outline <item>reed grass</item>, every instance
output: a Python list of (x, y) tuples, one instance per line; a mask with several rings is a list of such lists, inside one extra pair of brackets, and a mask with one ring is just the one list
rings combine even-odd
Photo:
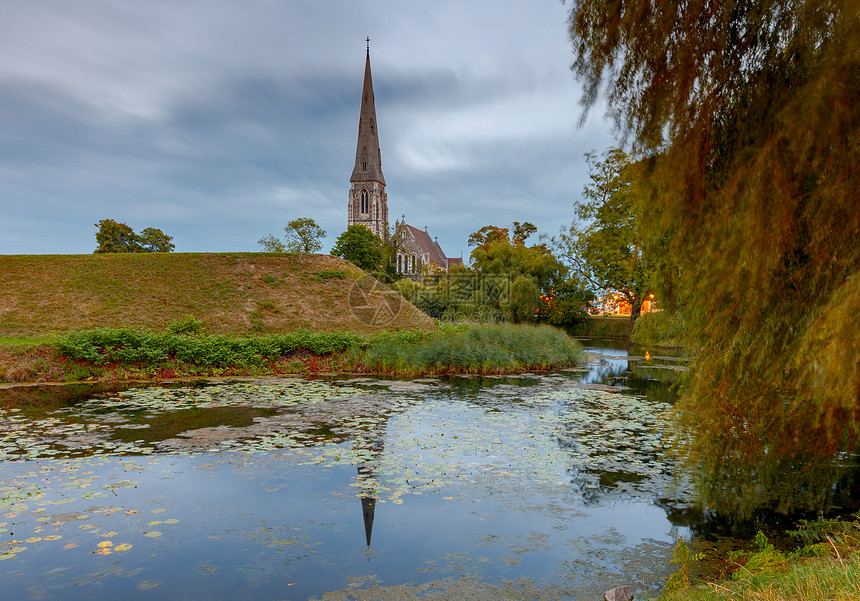
[(582, 362), (584, 354), (580, 344), (560, 330), (547, 326), (533, 326), (506, 324), (482, 325), (458, 324), (443, 326), (432, 332), (401, 332), (385, 333), (371, 337), (366, 347), (353, 349), (351, 353), (352, 364), (357, 368), (368, 372), (405, 375), (449, 373), (496, 373), (562, 367)]
[(734, 570), (730, 579), (664, 592), (658, 601), (725, 601), (729, 600), (772, 601), (802, 601), (823, 600), (860, 601), (860, 521), (855, 517), (854, 521), (846, 521), (820, 518), (811, 522), (802, 521), (798, 530), (788, 533), (805, 544), (801, 548), (785, 553), (774, 548), (762, 533), (757, 534), (758, 551), (730, 556), (730, 565)]
[(674, 592), (660, 597), (660, 601), (725, 601), (729, 600), (766, 601), (799, 601), (826, 600), (854, 601), (860, 599), (860, 556), (856, 552), (846, 557), (841, 557), (805, 559), (792, 564), (783, 571), (770, 574), (745, 577), (737, 581), (728, 581), (711, 583)]

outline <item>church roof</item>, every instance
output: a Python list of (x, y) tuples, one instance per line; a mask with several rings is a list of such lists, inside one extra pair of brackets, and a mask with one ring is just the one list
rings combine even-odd
[(432, 239), (427, 231), (419, 229), (406, 223), (406, 226), (411, 236), (422, 252), (429, 255), (429, 262), (434, 263), (440, 267), (447, 268), (447, 264), (448, 260), (437, 241)]
[(351, 182), (365, 182), (375, 181), (385, 185), (384, 177), (382, 173), (381, 158), (372, 81), (368, 46), (365, 69), (357, 144), (355, 166), (350, 179)]

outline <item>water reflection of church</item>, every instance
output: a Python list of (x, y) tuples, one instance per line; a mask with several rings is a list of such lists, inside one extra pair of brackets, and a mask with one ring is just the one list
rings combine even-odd
[[(384, 240), (389, 234), (388, 203), (385, 180), (383, 174), (369, 54), (369, 38), (368, 44), (354, 169), (351, 176), (347, 214), (347, 226), (362, 224)], [(398, 273), (414, 277), (427, 271), (447, 271), (451, 265), (462, 264), (462, 257), (447, 257), (438, 242), (438, 237), (431, 237), (426, 226), (423, 230), (406, 223), (404, 216), (396, 221), (393, 235), (398, 239), (397, 266)]]

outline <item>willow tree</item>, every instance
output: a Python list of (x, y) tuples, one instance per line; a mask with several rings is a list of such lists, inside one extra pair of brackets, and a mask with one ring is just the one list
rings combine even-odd
[(575, 57), (573, 69), (585, 84), (584, 105), (593, 106), (605, 91), (616, 126), (631, 136), (635, 150), (652, 157), (650, 178), (653, 188), (642, 226), (671, 258), (675, 294), (685, 299), (698, 356), (676, 411), (689, 437), (686, 456), (697, 473), (703, 499), (713, 507), (743, 511), (764, 500), (784, 509), (825, 506), (846, 464), (856, 465), (860, 432), (860, 75), (860, 5), (854, 0), (758, 0), (714, 2), (703, 0), (572, 0), (569, 22)]

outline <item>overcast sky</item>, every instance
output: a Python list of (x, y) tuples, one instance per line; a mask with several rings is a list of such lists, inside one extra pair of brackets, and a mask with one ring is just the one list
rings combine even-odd
[(262, 235), (282, 235), (284, 225), (294, 217), (312, 217), (328, 232), (324, 253), (346, 227), (347, 192), (354, 160), (365, 56), (365, 36), (371, 37), (371, 59), (382, 157), (392, 221), (404, 213), (411, 225), (429, 228), (449, 256), (468, 255), (467, 236), (484, 225), (528, 220), (550, 235), (572, 219), (572, 205), (586, 180), (585, 151), (604, 151), (613, 144), (612, 128), (596, 108), (581, 128), (580, 87), (569, 68), (573, 56), (566, 32), (566, 8), (557, 0), (440, 0), (430, 3), (328, 0), (160, 1), (31, 0), (5, 3), (0, 22), (0, 254), (89, 253), (95, 249), (95, 222), (109, 217), (139, 230), (155, 226), (173, 237), (177, 252), (256, 251)]

